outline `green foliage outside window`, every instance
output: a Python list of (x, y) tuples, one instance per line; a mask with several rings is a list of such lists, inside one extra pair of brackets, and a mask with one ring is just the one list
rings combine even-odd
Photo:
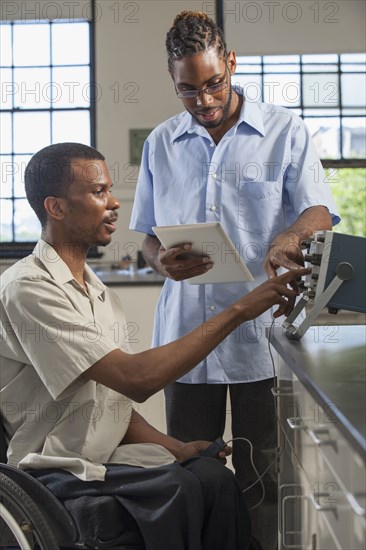
[(342, 233), (366, 237), (366, 168), (346, 168), (344, 169), (330, 169), (326, 170), (328, 180), (342, 220), (338, 225), (334, 227), (334, 231)]

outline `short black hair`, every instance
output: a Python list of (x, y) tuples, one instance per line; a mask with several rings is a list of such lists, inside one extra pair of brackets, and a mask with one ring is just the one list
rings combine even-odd
[(26, 197), (41, 223), (42, 227), (45, 227), (47, 220), (47, 215), (44, 205), (44, 201), (48, 196), (65, 197), (73, 178), (71, 167), (71, 163), (77, 159), (90, 160), (105, 160), (104, 156), (94, 148), (83, 144), (68, 142), (55, 144), (45, 147), (34, 155), (29, 162), (25, 171), (24, 177)]
[(166, 47), (168, 55), (168, 64), (170, 71), (172, 68), (172, 64), (175, 60), (179, 60), (197, 53), (205, 51), (211, 48), (215, 49), (219, 57), (225, 59), (227, 55), (227, 49), (222, 30), (216, 24), (208, 15), (202, 12), (188, 11), (183, 11), (175, 17), (173, 24), (166, 37)]

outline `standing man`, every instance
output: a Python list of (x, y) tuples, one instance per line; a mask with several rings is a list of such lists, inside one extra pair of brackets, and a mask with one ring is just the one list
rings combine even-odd
[[(177, 338), (199, 323), (209, 320), (235, 298), (248, 292), (268, 277), (273, 277), (279, 268), (298, 268), (304, 263), (300, 243), (315, 230), (329, 229), (339, 221), (329, 188), (320, 165), (320, 181), (315, 180), (314, 165), (320, 163), (307, 129), (299, 118), (284, 108), (262, 103), (251, 103), (244, 99), (242, 88), (231, 86), (231, 78), (236, 68), (236, 57), (233, 51), (228, 52), (221, 31), (206, 14), (186, 11), (177, 16), (167, 36), (168, 67), (177, 96), (182, 100), (185, 111), (159, 125), (151, 134), (145, 143), (130, 228), (147, 234), (142, 248), (149, 264), (167, 278), (157, 306), (153, 346), (163, 345)], [(264, 329), (271, 324), (271, 311), (242, 325), (192, 371), (166, 389), (168, 433), (184, 441), (195, 439), (212, 440), (224, 432), (227, 392), (231, 395), (232, 437), (246, 437), (254, 445), (254, 461), (259, 472), (263, 472), (273, 463), (277, 444), (275, 411), (271, 387), (275, 384)], [(255, 277), (255, 283), (190, 285), (184, 280), (204, 272), (212, 266), (210, 258), (181, 259), (181, 247), (164, 250), (152, 230), (152, 226), (218, 221), (223, 224)], [(264, 477), (266, 493), (262, 505), (255, 507), (261, 499), (260, 483), (255, 484), (246, 494), (252, 513), (254, 535), (265, 550), (271, 550), (277, 547), (277, 486), (273, 465)], [(249, 457), (249, 446), (238, 440), (233, 447), (233, 464), (242, 489), (249, 487), (256, 479)]]

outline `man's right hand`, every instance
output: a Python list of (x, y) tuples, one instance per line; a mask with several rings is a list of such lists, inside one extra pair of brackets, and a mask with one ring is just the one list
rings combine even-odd
[(190, 252), (191, 248), (191, 244), (187, 243), (183, 243), (167, 250), (162, 247), (159, 249), (156, 263), (156, 267), (159, 272), (165, 276), (174, 280), (179, 281), (204, 274), (208, 270), (212, 268), (213, 263), (208, 256), (194, 254)]

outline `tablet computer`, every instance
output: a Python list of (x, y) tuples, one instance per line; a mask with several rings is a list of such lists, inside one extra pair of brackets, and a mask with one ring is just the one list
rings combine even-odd
[(233, 243), (220, 222), (187, 224), (167, 226), (156, 226), (152, 228), (155, 234), (165, 248), (168, 249), (183, 243), (192, 243), (192, 248), (187, 254), (192, 254), (209, 256), (213, 263), (213, 267), (204, 274), (187, 279), (190, 284), (223, 283), (253, 281), (253, 277), (248, 268), (240, 256)]

